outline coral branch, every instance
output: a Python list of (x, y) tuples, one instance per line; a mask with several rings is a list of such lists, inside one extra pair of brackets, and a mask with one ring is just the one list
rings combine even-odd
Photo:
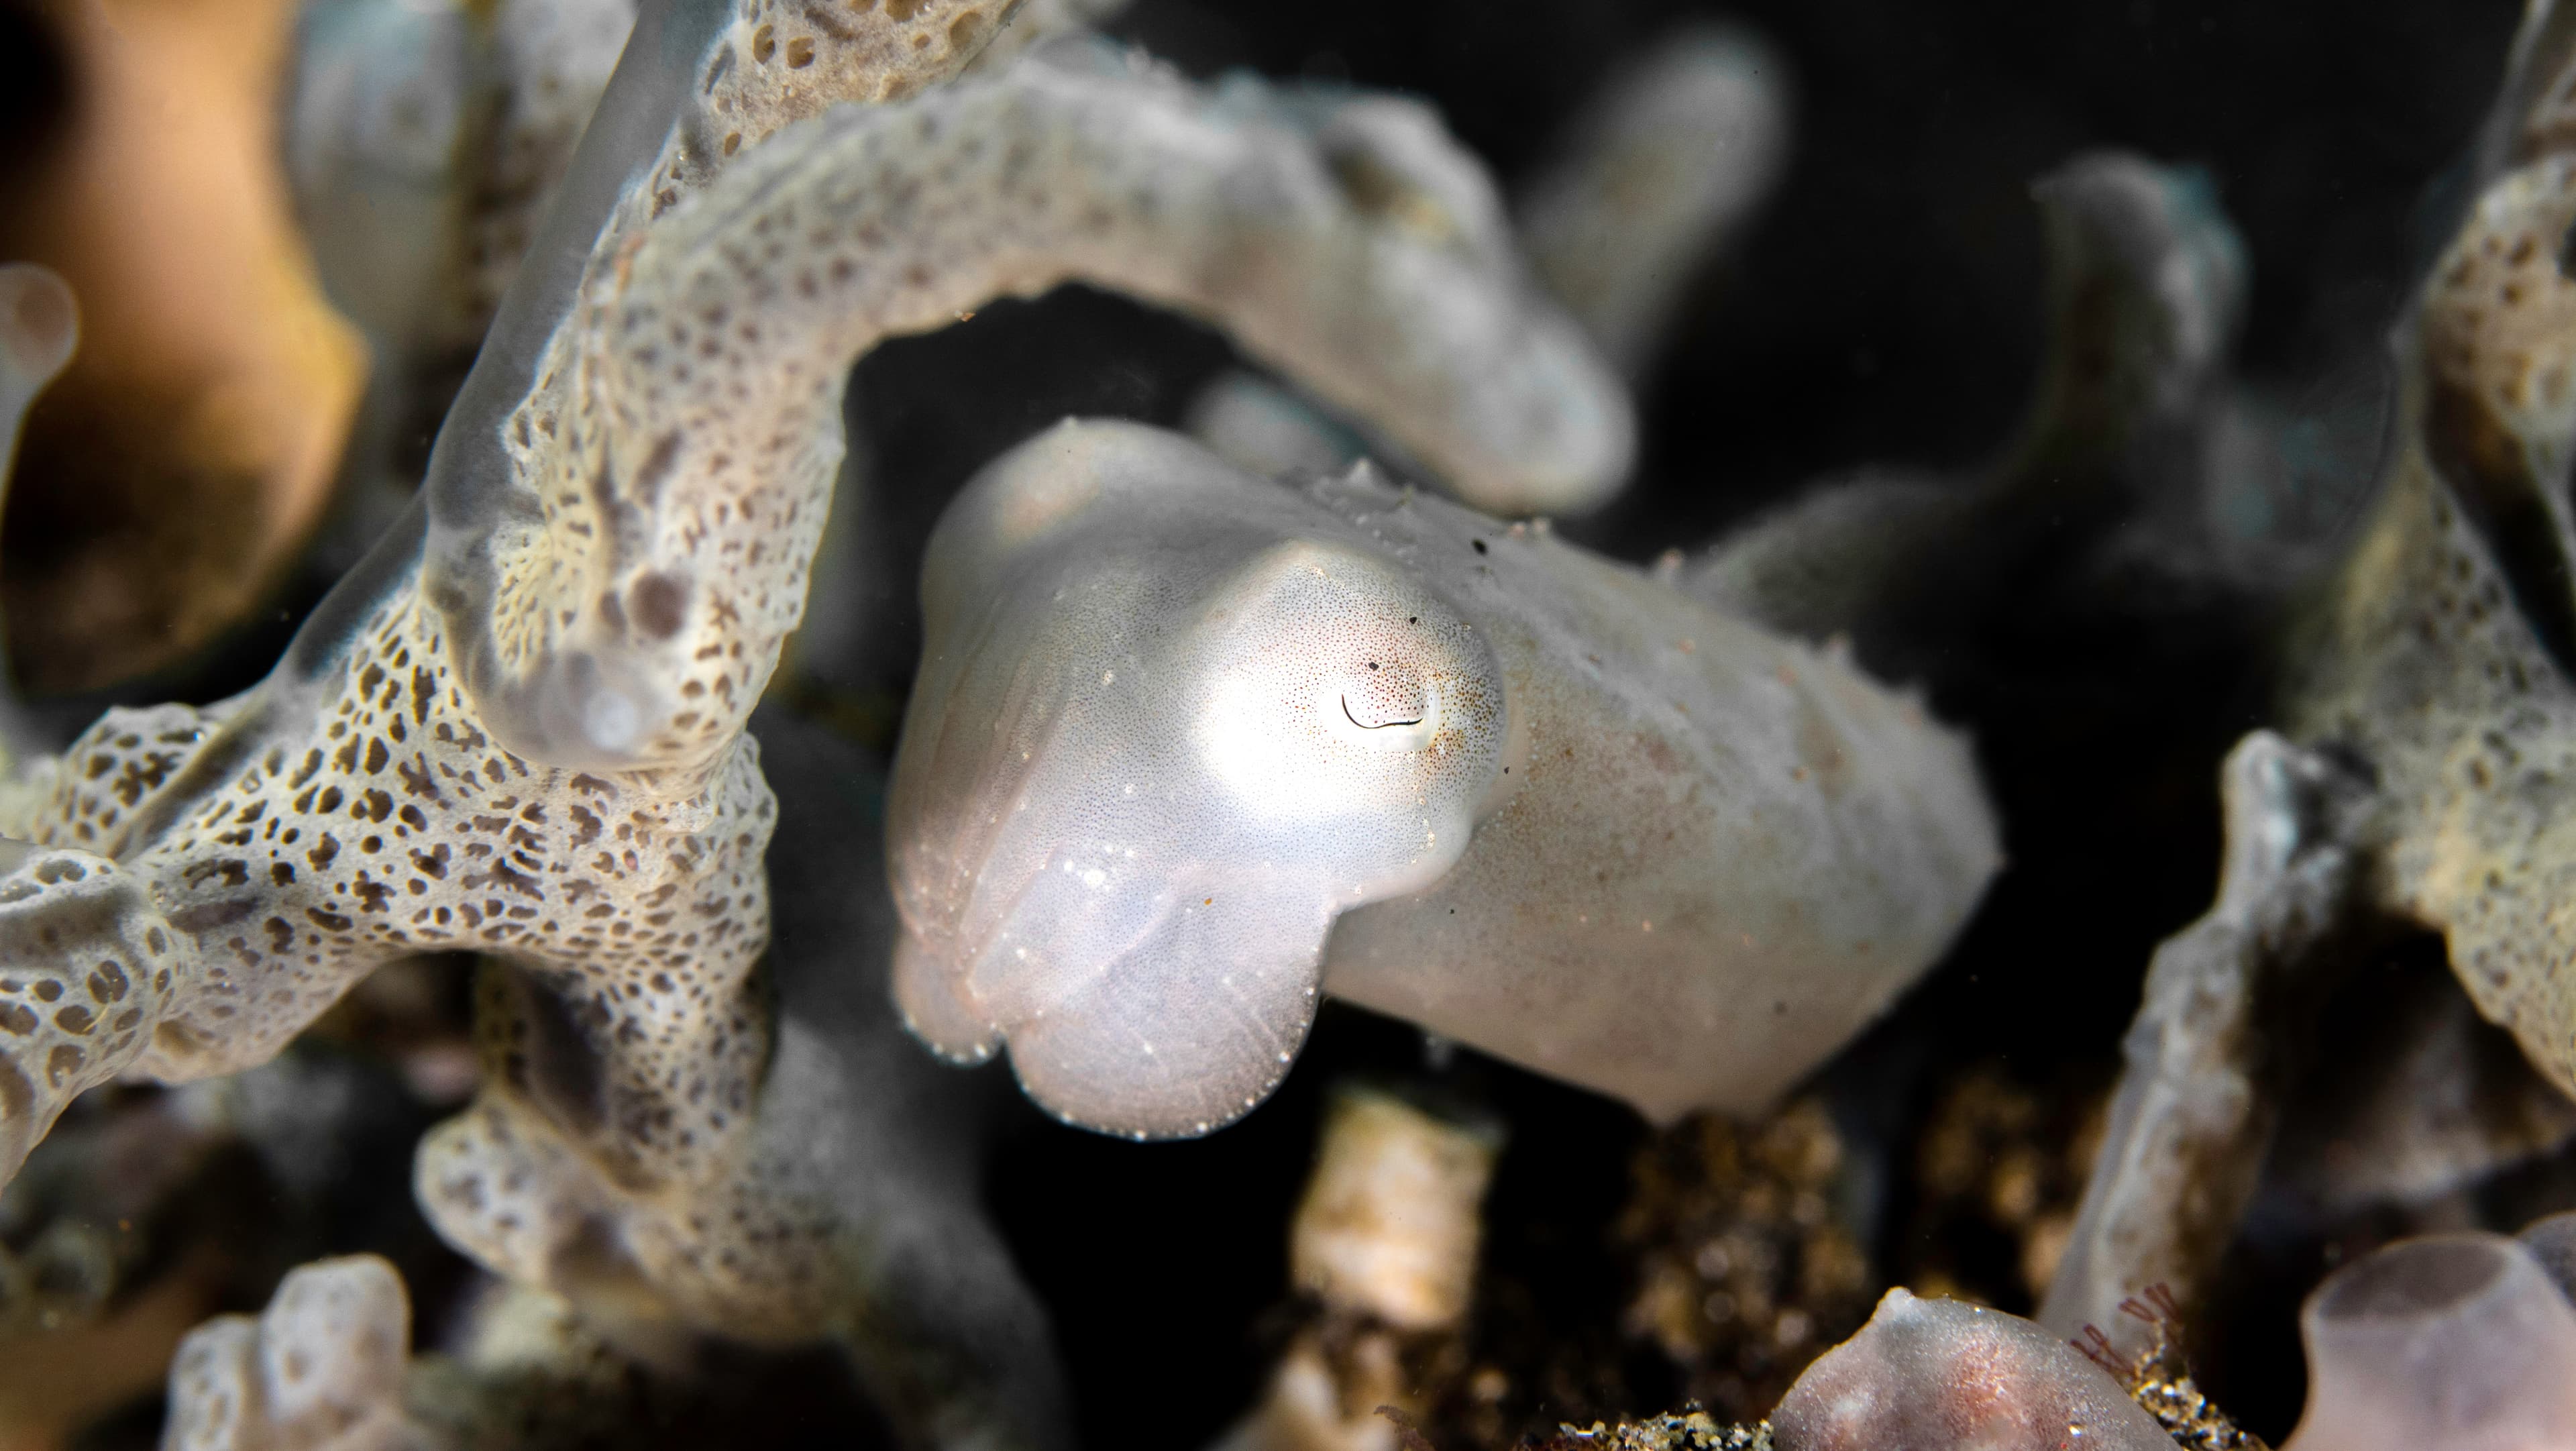
[[(2367, 793), (2330, 763), (2258, 731), (2230, 753), (2222, 777), (2227, 853), (2217, 902), (2208, 914), (2159, 948), (2148, 970), (2143, 1002), (2125, 1045), (2128, 1062), (2072, 1236), (2040, 1312), (2041, 1321), (2123, 1361), (2207, 1290), (2207, 1279), (2243, 1211), (2275, 1119), (2285, 1066), (2268, 1024), (2332, 959), (2357, 887), (2352, 823)], [(2152, 1307), (2131, 1297), (2143, 1290), (2156, 1298)]]
[(1786, 163), (1790, 137), (1788, 60), (1760, 39), (1739, 29), (1696, 23), (1670, 35), (1607, 82), (1561, 144), (1562, 155), (1519, 201), (1519, 226), (1539, 275), (1627, 377), (1639, 377), (1672, 327), (1672, 317), (1700, 265), (1736, 238), (1770, 194)]
[(759, 150), (695, 205), (676, 208), (590, 291), (567, 335), (583, 339), (509, 425), (514, 483), (501, 526), (469, 556), (450, 557), (434, 533), (431, 578), (493, 730), (525, 754), (592, 769), (700, 762), (737, 728), (803, 606), (805, 577), (843, 450), (837, 408), (846, 364), (887, 336), (937, 327), (997, 296), (1036, 294), (1070, 279), (1102, 283), (1206, 315), (1344, 405), (1380, 418), (1475, 497), (1528, 506), (1576, 502), (1619, 479), (1630, 447), (1626, 401), (1567, 321), (1520, 285), (1483, 179), (1418, 107), (1379, 98), (1324, 101), (1238, 81), (1210, 93), (1106, 57), (1089, 63), (1022, 61), (992, 80), (964, 83), (897, 108), (838, 111)]

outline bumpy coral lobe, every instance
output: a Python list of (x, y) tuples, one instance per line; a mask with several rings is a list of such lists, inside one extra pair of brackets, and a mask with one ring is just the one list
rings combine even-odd
[(416, 1451), (432, 1443), (404, 1415), (403, 1394), (411, 1307), (400, 1277), (387, 1262), (370, 1254), (314, 1262), (290, 1271), (258, 1318), (234, 1315), (215, 1318), (190, 1333), (177, 1352), (170, 1373), (170, 1414), (162, 1445), (175, 1451)]

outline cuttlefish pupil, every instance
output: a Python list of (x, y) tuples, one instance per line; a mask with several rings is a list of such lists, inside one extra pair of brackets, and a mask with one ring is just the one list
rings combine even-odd
[(1425, 717), (1418, 716), (1411, 719), (1386, 721), (1372, 725), (1358, 721), (1348, 705), (1347, 695), (1340, 697), (1345, 717), (1355, 726), (1364, 730), (1376, 730), (1419, 725)]

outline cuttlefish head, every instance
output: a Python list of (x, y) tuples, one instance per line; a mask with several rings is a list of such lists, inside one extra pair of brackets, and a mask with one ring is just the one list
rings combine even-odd
[(1432, 884), (1458, 860), (1499, 771), (1507, 705), (1493, 650), (1459, 610), (1305, 494), (1245, 475), (1185, 439), (1129, 424), (1066, 423), (1006, 455), (968, 488), (940, 523), (924, 569), (925, 655), (895, 768), (889, 819), (891, 865), (906, 936), (897, 953), (896, 994), (915, 1032), (947, 1056), (974, 1061), (1005, 1045), (1024, 1088), (1068, 1122), (1143, 1138), (1202, 1134), (1256, 1105), (1286, 1072), (1313, 1017), (1325, 938), (1339, 912)]

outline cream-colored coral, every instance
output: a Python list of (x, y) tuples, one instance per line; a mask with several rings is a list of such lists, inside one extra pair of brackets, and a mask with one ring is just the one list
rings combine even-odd
[[(991, 1372), (903, 1318), (991, 1314), (1020, 1331), (962, 1330), (955, 1345), (1001, 1345), (1026, 1330), (988, 1254), (948, 1266), (957, 1218), (872, 1201), (801, 1130), (849, 1138), (803, 1099), (844, 1101), (840, 1047), (801, 1028), (776, 1033), (754, 967), (769, 928), (760, 856), (774, 818), (754, 745), (741, 734), (787, 634), (837, 460), (840, 371), (886, 331), (935, 325), (972, 298), (1074, 276), (1121, 277), (1259, 336), (1272, 326), (1317, 370), (1363, 380), (1406, 375), (1463, 419), (1515, 418), (1515, 392), (1590, 367), (1568, 324), (1525, 311), (1514, 265), (1405, 188), (1472, 205), (1482, 180), (1413, 108), (1277, 98), (1251, 82), (1211, 91), (1112, 60), (1023, 62), (941, 91), (1000, 11), (938, 2), (820, 20), (807, 10), (648, 8), (515, 294), (440, 440), (420, 506), (316, 614), (277, 671), (245, 697), (115, 714), (0, 793), (0, 829), (26, 843), (28, 861), (0, 884), (0, 934), (19, 933), (0, 998), (0, 1031), (12, 1033), (3, 1148), (23, 1150), (77, 1089), (129, 1071), (162, 1078), (224, 1073), (272, 1052), (362, 973), (417, 950), (480, 951), (485, 1088), (470, 1111), (432, 1134), (416, 1171), (439, 1232), (507, 1276), (560, 1291), (638, 1332), (716, 1330), (756, 1341), (841, 1332), (932, 1414)], [(1350, 310), (1279, 320), (1360, 274), (1360, 295), (1403, 308), (1413, 265), (1441, 265), (1505, 335), (1428, 354), (1389, 345), (1385, 322)], [(927, 1309), (946, 1291), (904, 1288), (886, 1254), (979, 1288), (954, 1309)], [(1105, 240), (1201, 242), (1165, 264), (1113, 256)], [(813, 116), (834, 94), (913, 101)], [(1591, 395), (1625, 425), (1615, 384)]]
[[(1782, 171), (1788, 144), (1788, 73), (1785, 59), (1748, 31), (1715, 25), (1685, 25), (1621, 67), (1555, 141), (1551, 161), (1514, 202), (1516, 228), (1537, 280), (1585, 330), (1609, 362), (1632, 380), (1644, 372), (1673, 333), (1690, 286), (1707, 262), (1740, 234)], [(1306, 396), (1239, 368), (1222, 374), (1194, 399), (1184, 428), (1230, 462), (1273, 478), (1336, 472), (1370, 452), (1363, 442)], [(1471, 499), (1497, 511), (1514, 512), (1516, 500), (1479, 498), (1470, 487)], [(1559, 513), (1577, 512), (1605, 495), (1548, 505)]]
[(1603, 488), (1624, 473), (1630, 440), (1626, 400), (1566, 320), (1518, 284), (1480, 177), (1419, 108), (1373, 96), (1325, 102), (1240, 81), (1209, 92), (1111, 56), (1079, 52), (1054, 64), (1033, 59), (895, 107), (840, 110), (756, 150), (701, 204), (673, 210), (586, 287), (530, 398), (506, 423), (510, 480), (476, 496), (453, 524), (433, 510), (429, 576), (490, 727), (515, 750), (593, 769), (661, 766), (703, 754), (774, 664), (776, 643), (795, 624), (842, 450), (838, 399), (847, 362), (886, 336), (935, 328), (991, 299), (1088, 279), (1201, 313), (1429, 456), (1470, 492), (1534, 505)]
[[(2294, 738), (2351, 755), (2375, 774), (2379, 807), (2359, 835), (2372, 860), (2371, 893), (2385, 907), (2443, 932), (2455, 973), (2486, 1017), (2512, 1030), (2534, 1064), (2566, 1093), (2576, 1088), (2576, 758), (2576, 512), (2563, 485), (2576, 452), (2576, 284), (2562, 270), (2565, 236), (2576, 219), (2576, 152), (2561, 143), (2488, 181), (2429, 275), (2395, 344), (2401, 379), (2398, 427), (2376, 506), (2326, 605), (2290, 654), (2297, 667), (2285, 710)], [(2523, 64), (2547, 63), (2525, 44)]]
[(1291, 1225), (1290, 1274), (1295, 1288), (1314, 1299), (1324, 1319), (1296, 1336), (1282, 1354), (1259, 1406), (1218, 1443), (1217, 1451), (1397, 1451), (1402, 1444), (1398, 1416), (1417, 1416), (1424, 1407), (1405, 1365), (1408, 1347), (1459, 1329), (1466, 1319), (1483, 1235), (1483, 1199), (1500, 1145), (1496, 1130), (1432, 1113), (1383, 1091), (1345, 1086), (1336, 1092), (1325, 1123), (1317, 1161)]
[[(2157, 952), (2107, 1143), (2043, 1318), (2069, 1334), (2090, 1322), (2113, 1340), (2137, 1334), (2115, 1314), (2120, 1300), (2162, 1282), (2188, 1307), (2198, 1299), (2251, 1195), (2284, 1084), (2272, 1035), (2296, 1030), (2274, 1018), (2351, 950), (2341, 935), (2398, 920), (2441, 932), (2453, 972), (2481, 1014), (2511, 1031), (2534, 1067), (2566, 1094), (2576, 1089), (2576, 695), (2576, 514), (2564, 486), (2576, 445), (2576, 292), (2562, 265), (2576, 212), (2576, 154), (2560, 100), (2576, 60), (2576, 30), (2558, 5), (2531, 6), (2493, 119), (2478, 193), (2392, 338), (2399, 390), (2377, 498), (2343, 564), (2285, 642), (2279, 737), (2257, 732), (2230, 758), (2228, 869), (2214, 910)], [(2510, 1143), (2513, 1125), (2480, 1124), (2478, 1152)], [(2268, 759), (2276, 787), (2246, 772)]]
[(409, 1356), (409, 1301), (400, 1277), (389, 1263), (370, 1254), (308, 1263), (288, 1273), (258, 1318), (230, 1314), (202, 1324), (182, 1341), (171, 1367), (162, 1451), (424, 1451), (434, 1443), (403, 1412), (402, 1393)]
[[(20, 1153), (79, 1089), (121, 1072), (182, 1079), (258, 1062), (373, 966), (429, 948), (484, 954), (482, 1094), (423, 1146), (417, 1182), (439, 1231), (493, 1268), (634, 1324), (782, 1341), (837, 1331), (862, 1340), (901, 1319), (857, 1306), (891, 1270), (868, 1247), (906, 1244), (888, 1216), (850, 1222), (848, 1165), (814, 1164), (791, 1087), (833, 1070), (835, 1050), (774, 1026), (755, 968), (769, 927), (761, 858), (775, 811), (744, 724), (801, 609), (807, 564), (840, 453), (836, 397), (849, 358), (890, 332), (934, 326), (980, 298), (1085, 275), (1186, 305), (1367, 398), (1372, 418), (1420, 405), (1442, 449), (1503, 479), (1613, 478), (1625, 452), (1626, 402), (1563, 319), (1530, 302), (1489, 221), (1490, 188), (1416, 107), (1274, 94), (1249, 81), (1206, 90), (1122, 59), (1022, 62), (944, 89), (1008, 7), (943, 0), (842, 13), (752, 3), (649, 8), (433, 457), (421, 504), (320, 609), (263, 685), (217, 705), (117, 712), (0, 791), (0, 826), (28, 857), (0, 886), (0, 939), (20, 942), (0, 983), (3, 1148)], [(1425, 324), (1401, 324), (1429, 295), (1460, 305)], [(1546, 409), (1570, 377), (1572, 420)], [(817, 115), (838, 97), (886, 102)]]
[(1291, 1282), (1330, 1305), (1410, 1331), (1457, 1324), (1466, 1312), (1482, 1237), (1481, 1205), (1498, 1147), (1495, 1134), (1448, 1122), (1386, 1094), (1346, 1089), (1331, 1108), (1318, 1160), (1291, 1226)]

